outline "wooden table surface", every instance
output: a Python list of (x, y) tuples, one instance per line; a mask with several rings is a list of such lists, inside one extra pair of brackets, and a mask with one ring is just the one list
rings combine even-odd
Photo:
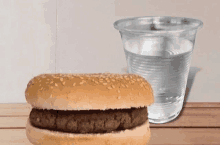
[[(150, 143), (152, 145), (167, 145), (171, 144), (176, 145), (187, 145), (191, 144), (196, 145), (220, 145), (220, 103), (185, 103), (183, 110), (178, 118), (172, 122), (164, 124), (150, 124), (151, 134), (152, 135)], [(28, 104), (0, 104), (0, 145), (31, 145), (26, 136), (25, 129), (27, 119), (29, 114), (31, 110), (31, 106)]]

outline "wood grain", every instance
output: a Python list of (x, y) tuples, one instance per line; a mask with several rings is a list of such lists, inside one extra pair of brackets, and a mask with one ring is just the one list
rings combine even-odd
[(11, 128), (22, 127), (26, 127), (26, 123), (27, 123), (28, 116), (23, 117), (23, 116), (19, 117), (0, 117), (0, 129), (3, 128)]
[[(163, 124), (150, 124), (151, 129), (152, 128), (162, 128), (173, 127), (171, 128), (178, 127), (198, 127), (202, 128), (211, 127), (220, 127), (220, 107), (212, 107), (218, 105), (217, 103), (213, 103), (210, 105), (202, 103), (198, 103), (195, 105), (191, 104), (190, 107), (184, 107), (178, 118), (171, 122)], [(31, 110), (31, 106), (28, 104), (0, 104), (0, 128), (5, 127), (25, 127), (26, 125), (26, 121)], [(192, 107), (193, 106), (207, 106), (205, 107)]]
[(0, 116), (24, 116), (24, 115), (28, 116), (31, 110), (31, 105), (26, 103), (22, 104), (23, 103), (19, 104), (0, 104)]
[[(191, 144), (198, 145), (202, 145), (200, 144), (206, 145), (210, 144), (215, 145), (219, 145), (220, 141), (220, 107), (220, 103), (186, 103), (183, 109), (178, 118), (171, 122), (164, 124), (150, 124), (152, 136), (150, 143), (152, 145), (162, 145), (166, 144), (181, 145), (187, 145)], [(26, 136), (25, 132), (25, 128), (28, 117), (31, 110), (31, 105), (25, 103), (23, 104), (0, 104), (0, 137), (1, 145), (15, 144), (18, 145), (31, 145)]]
[[(172, 145), (211, 145), (209, 144), (215, 145), (219, 145), (220, 141), (220, 129), (189, 129), (191, 128), (183, 129), (179, 129), (165, 128), (161, 129), (157, 128), (152, 128), (151, 131), (151, 136), (150, 145), (165, 145), (163, 144)], [(25, 129), (0, 129), (0, 137), (1, 145), (7, 145), (11, 144), (22, 145), (31, 145), (27, 139)]]
[[(152, 128), (154, 128), (161, 127), (159, 128), (166, 127), (220, 127), (220, 108), (184, 108), (179, 117), (173, 121), (168, 123), (162, 124), (150, 124), (151, 129)], [(0, 127), (25, 127), (26, 125), (26, 120), (28, 119), (28, 115), (22, 116), (17, 115), (15, 118), (13, 114), (13, 116), (4, 117), (0, 117)], [(23, 111), (26, 112), (30, 111), (29, 110), (28, 108), (27, 111)]]
[(188, 127), (202, 127), (200, 128), (207, 127), (220, 127), (220, 108), (211, 108), (213, 107), (207, 108), (186, 108), (188, 107), (184, 108), (177, 118), (171, 122), (170, 122), (163, 124), (150, 124), (151, 127)]
[(152, 134), (151, 141), (150, 143), (153, 145), (162, 145), (166, 144), (179, 145), (186, 145), (190, 144), (197, 145), (206, 145), (210, 144), (215, 145), (213, 144), (219, 145), (220, 141), (220, 129), (218, 128), (210, 129), (196, 128), (198, 129), (192, 128), (173, 128), (152, 128), (151, 130)]
[(202, 107), (206, 107), (204, 108), (209, 107), (209, 108), (212, 107), (220, 107), (220, 102), (184, 102), (184, 106), (183, 104), (184, 108), (187, 107), (187, 108), (190, 107), (197, 107), (195, 108)]
[[(29, 111), (30, 112), (32, 107), (31, 106), (30, 104), (24, 103), (20, 103), (16, 104), (0, 104), (0, 116), (12, 116), (25, 115), (29, 115)], [(215, 107), (220, 108), (220, 102), (207, 102), (209, 103), (201, 102), (186, 102), (185, 104), (184, 102), (184, 107), (182, 108), (211, 108)]]

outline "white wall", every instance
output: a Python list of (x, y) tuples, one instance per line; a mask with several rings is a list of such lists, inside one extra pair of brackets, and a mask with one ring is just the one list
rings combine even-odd
[(46, 73), (55, 72), (55, 58), (56, 14), (56, 1), (54, 0), (0, 0), (0, 81), (0, 103), (16, 103), (26, 102), (25, 98), (24, 93), (26, 86), (28, 82), (32, 77), (41, 73)]
[[(137, 16), (153, 16), (166, 15), (191, 17), (201, 19), (204, 23), (203, 28), (198, 31), (189, 76), (187, 87), (187, 92), (188, 96), (186, 101), (191, 102), (219, 102), (218, 92), (220, 88), (220, 69), (217, 67), (220, 62), (220, 49), (218, 48), (220, 40), (220, 33), (219, 24), (220, 26), (219, 14), (220, 0), (187, 0), (183, 1), (167, 0), (98, 0), (24, 0), (0, 0), (0, 47), (1, 51), (0, 56), (1, 73), (0, 77), (1, 81), (0, 94), (0, 103), (19, 102), (25, 102), (24, 91), (27, 84), (31, 77), (40, 73), (51, 72), (60, 72), (64, 73), (68, 72), (77, 73), (109, 72), (120, 73), (126, 65), (124, 53), (120, 36), (118, 31), (114, 29), (113, 22), (121, 18)], [(56, 22), (56, 15), (57, 17), (57, 25)]]
[(93, 1), (83, 0), (58, 0), (57, 14), (58, 18), (57, 45), (57, 61), (56, 66), (58, 72), (75, 72), (79, 73), (98, 72), (103, 72), (107, 71), (112, 72), (118, 72), (124, 66), (126, 66), (125, 58), (123, 50), (121, 46), (121, 40), (119, 34), (119, 32), (115, 30), (112, 23), (120, 17), (115, 16), (115, 5), (113, 0), (102, 1), (98, 1), (92, 0)]

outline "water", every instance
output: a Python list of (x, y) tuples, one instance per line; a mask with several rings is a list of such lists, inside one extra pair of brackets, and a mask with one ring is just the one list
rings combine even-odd
[(153, 123), (163, 123), (168, 122), (173, 119), (177, 117), (180, 112), (182, 108), (185, 92), (190, 63), (193, 47), (193, 43), (187, 40), (180, 43), (182, 44), (178, 44), (178, 48), (174, 45), (170, 45), (166, 44), (166, 49), (161, 49), (162, 51), (154, 53), (150, 52), (148, 48), (151, 47), (152, 49), (152, 45), (144, 49), (142, 48), (143, 52), (133, 49), (135, 45), (126, 46), (125, 52), (128, 68), (128, 73), (133, 73), (138, 74), (144, 77), (151, 85), (154, 91), (155, 103), (148, 107), (149, 116), (149, 121)]
[(147, 80), (152, 86), (154, 93), (155, 103), (148, 107), (148, 114), (149, 122), (154, 123), (165, 123), (170, 121), (177, 117), (182, 109), (190, 63), (192, 53), (195, 42), (197, 30), (203, 26), (203, 22), (197, 19), (182, 17), (161, 16), (157, 17), (145, 16), (147, 17), (139, 17), (122, 19), (115, 22), (114, 26), (120, 33), (126, 56), (127, 62), (128, 73), (135, 73), (140, 75), (147, 79)]

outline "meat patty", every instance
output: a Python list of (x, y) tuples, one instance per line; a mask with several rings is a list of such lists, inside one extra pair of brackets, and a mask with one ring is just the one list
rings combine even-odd
[(121, 109), (117, 109), (113, 110), (111, 109), (102, 111), (102, 110), (75, 111), (48, 110), (46, 110), (33, 108), (30, 114), (30, 121), (32, 125), (36, 127), (45, 129), (65, 132), (78, 133), (105, 133), (114, 131), (118, 131), (128, 129), (130, 129), (140, 125), (147, 121), (147, 109), (148, 108), (145, 107), (141, 108)]

